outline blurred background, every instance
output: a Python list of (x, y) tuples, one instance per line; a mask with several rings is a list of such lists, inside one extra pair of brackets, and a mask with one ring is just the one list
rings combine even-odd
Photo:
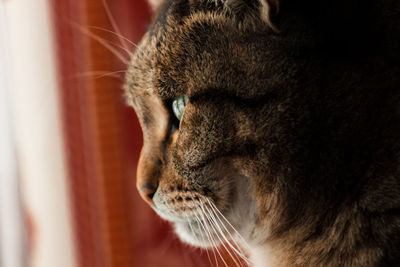
[(140, 199), (135, 187), (136, 166), (142, 142), (142, 134), (133, 109), (126, 106), (121, 89), (129, 54), (140, 39), (152, 17), (151, 11), (145, 0), (21, 0), (0, 0), (0, 267), (106, 267), (225, 266), (223, 259), (214, 259), (212, 252), (207, 253), (183, 244), (175, 237), (170, 226), (157, 217), (153, 211)]

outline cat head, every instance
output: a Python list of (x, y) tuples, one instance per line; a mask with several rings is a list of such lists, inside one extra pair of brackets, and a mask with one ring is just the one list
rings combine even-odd
[[(219, 242), (218, 231), (234, 235), (239, 233), (251, 242), (266, 238), (269, 226), (264, 223), (266, 217), (274, 218), (273, 207), (279, 201), (275, 193), (280, 190), (276, 177), (292, 171), (285, 163), (292, 159), (301, 149), (295, 141), (298, 135), (306, 135), (307, 124), (298, 129), (307, 116), (306, 108), (301, 116), (294, 116), (311, 98), (298, 97), (298, 77), (307, 77), (303, 59), (289, 37), (282, 38), (278, 35), (273, 19), (278, 10), (278, 1), (256, 0), (252, 1), (238, 0), (214, 1), (204, 0), (152, 2), (158, 14), (133, 55), (127, 71), (125, 89), (127, 101), (135, 110), (142, 126), (144, 141), (137, 172), (137, 187), (141, 195), (161, 217), (174, 223), (179, 236), (188, 243), (200, 246), (209, 246)], [(311, 89), (311, 85), (302, 90), (302, 97)], [(297, 35), (293, 40), (308, 40)]]
[[(219, 6), (217, 7), (224, 9), (232, 14), (237, 15), (242, 15), (245, 13), (252, 13), (252, 15), (257, 17), (267, 23), (270, 27), (274, 27), (273, 25), (272, 18), (278, 13), (280, 1), (276, 0), (253, 0), (249, 1), (241, 0), (212, 0), (208, 1), (200, 0), (189, 0), (187, 4), (192, 8), (200, 7), (207, 8)], [(154, 11), (161, 13), (165, 7), (167, 1), (163, 0), (149, 0), (150, 5)]]
[[(152, 2), (157, 15), (132, 56), (126, 75), (125, 92), (127, 101), (136, 111), (143, 130), (144, 142), (137, 170), (137, 187), (141, 195), (160, 216), (174, 224), (177, 233), (185, 242), (198, 246), (209, 247), (230, 239), (245, 240), (251, 247), (251, 252), (272, 246), (271, 255), (283, 266), (284, 262), (299, 263), (298, 251), (313, 252), (318, 263), (323, 250), (329, 263), (334, 249), (330, 244), (333, 235), (339, 236), (338, 243), (347, 244), (341, 238), (343, 233), (350, 233), (347, 223), (341, 223), (345, 229), (335, 233), (339, 211), (352, 211), (344, 215), (351, 218), (355, 202), (374, 170), (370, 164), (375, 160), (382, 169), (387, 167), (379, 159), (393, 153), (391, 141), (398, 140), (397, 120), (398, 104), (394, 105), (398, 89), (397, 70), (393, 71), (395, 45), (389, 39), (381, 38), (380, 24), (375, 23), (374, 16), (383, 16), (375, 9), (381, 4), (367, 5), (372, 1), (342, 0), (291, 0), (166, 0)], [(373, 201), (365, 201), (363, 211), (367, 209)], [(357, 240), (350, 234), (348, 246)], [(391, 44), (379, 45), (378, 39)], [(292, 249), (291, 258), (284, 254)], [(382, 181), (374, 180), (373, 187)], [(399, 163), (387, 156), (388, 161)], [(376, 199), (384, 199), (384, 193)]]
[(143, 130), (144, 142), (137, 170), (137, 186), (141, 195), (161, 217), (174, 223), (177, 233), (184, 241), (197, 246), (210, 246), (221, 242), (220, 231), (227, 235), (235, 235), (239, 233), (251, 242), (266, 238), (268, 226), (264, 222), (267, 215), (272, 217), (271, 208), (277, 201), (274, 191), (277, 166), (287, 160), (279, 144), (286, 143), (285, 149), (289, 149), (290, 143), (285, 136), (296, 122), (288, 120), (288, 97), (295, 84), (290, 84), (300, 67), (289, 58), (293, 56), (282, 53), (292, 44), (280, 41), (273, 19), (278, 10), (278, 1), (258, 1), (232, 0), (220, 1), (198, 0), (183, 1), (153, 1), (153, 7), (159, 13), (133, 55), (126, 77), (125, 91), (128, 102), (136, 111)]

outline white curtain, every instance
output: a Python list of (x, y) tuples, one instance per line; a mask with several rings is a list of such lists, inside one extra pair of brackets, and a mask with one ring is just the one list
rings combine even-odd
[[(1, 267), (21, 267), (25, 266), (40, 267), (76, 267), (74, 255), (72, 231), (64, 166), (62, 136), (58, 102), (53, 45), (48, 1), (44, 0), (14, 0), (12, 1), (0, 1), (0, 166), (0, 208), (0, 231)], [(24, 233), (21, 212), (21, 207), (29, 216), (33, 237), (29, 253), (24, 248)]]

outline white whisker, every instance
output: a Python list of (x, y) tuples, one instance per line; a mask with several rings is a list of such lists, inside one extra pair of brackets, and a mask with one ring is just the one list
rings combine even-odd
[[(185, 214), (185, 215), (187, 219), (189, 226), (190, 229), (192, 234), (194, 235), (192, 236), (196, 236), (195, 231), (194, 232), (193, 228), (191, 224), (191, 221), (186, 213)], [(211, 258), (207, 249), (205, 249), (206, 251), (207, 256), (209, 260), (210, 264), (212, 264), (212, 262)], [(205, 241), (202, 233), (200, 231), (200, 236), (202, 240), (202, 241), (205, 245)], [(196, 219), (197, 223), (199, 223), (197, 217)]]
[[(217, 245), (214, 244), (214, 241), (213, 243), (215, 247), (218, 254), (225, 265), (227, 267), (229, 267), (224, 259), (221, 254), (217, 246)], [(204, 223), (207, 224), (207, 220), (209, 219), (205, 218), (206, 214), (203, 212), (201, 213), (199, 213), (202, 218)], [(218, 234), (217, 237), (219, 238)]]
[[(225, 225), (217, 215), (215, 212), (209, 211), (212, 216), (213, 216), (213, 213), (216, 217), (216, 219), (214, 218), (215, 221), (217, 219), (220, 223), (224, 229), (228, 234), (231, 240), (234, 242), (235, 246), (232, 245), (231, 242), (227, 241), (229, 246), (244, 260), (249, 264), (250, 263), (249, 259), (245, 256), (245, 254), (242, 250), (240, 245), (236, 242), (235, 238), (231, 235), (230, 231), (227, 229)], [(205, 207), (208, 209), (208, 208), (206, 205)], [(210, 208), (212, 208), (211, 205)], [(223, 232), (222, 229), (221, 232)], [(214, 210), (216, 209), (215, 207)], [(226, 240), (226, 237), (225, 238)]]
[[(222, 231), (222, 230), (215, 220), (214, 216), (210, 213), (206, 206), (202, 207), (204, 214), (208, 217), (210, 224), (210, 225), (216, 234), (222, 245), (228, 253), (233, 260), (237, 266), (243, 266), (237, 256), (233, 256), (229, 249), (226, 247), (225, 243), (226, 242), (231, 248), (232, 246), (229, 241), (226, 237)], [(207, 211), (205, 210), (204, 209), (204, 208), (208, 210)], [(214, 223), (214, 227), (213, 225)]]
[[(240, 265), (237, 263), (239, 262), (242, 267), (242, 265), (240, 261), (237, 256), (238, 253), (241, 257), (240, 252), (234, 249), (233, 245), (231, 244), (229, 239), (227, 238), (225, 234), (221, 228), (219, 224), (215, 219), (215, 216), (212, 214), (211, 213), (208, 208), (206, 208), (208, 213), (212, 218), (212, 221), (214, 224), (215, 225), (214, 230), (219, 234), (220, 238), (221, 241), (225, 249), (234, 261), (235, 261), (236, 265)], [(226, 244), (236, 252), (233, 256), (230, 251), (225, 245)], [(216, 226), (219, 229), (215, 229)], [(224, 241), (226, 242), (223, 242)]]
[(215, 205), (215, 204), (210, 201), (207, 198), (207, 200), (210, 205), (210, 207), (214, 209), (226, 222), (232, 229), (236, 234), (240, 240), (246, 247), (246, 249), (250, 249), (250, 247), (247, 242), (236, 229), (232, 225)]
[(95, 29), (103, 31), (108, 32), (115, 35), (116, 36), (123, 39), (133, 46), (133, 47), (137, 47), (137, 44), (136, 44), (127, 38), (111, 30), (104, 28), (96, 26), (90, 26), (87, 28)]
[(127, 65), (129, 62), (129, 60), (122, 55), (119, 51), (112, 46), (104, 39), (96, 35), (87, 29), (86, 29), (79, 25), (74, 22), (71, 22), (72, 25), (84, 34), (103, 45), (103, 47), (107, 49), (112, 53), (118, 58), (122, 61), (121, 62)]
[(73, 75), (76, 77), (93, 77), (96, 79), (104, 77), (122, 78), (117, 74), (121, 73), (125, 73), (127, 71), (123, 70), (122, 70), (120, 71), (109, 72), (105, 71), (93, 71), (83, 72), (79, 74)]
[(218, 267), (218, 262), (215, 251), (214, 252), (215, 245), (209, 232), (203, 224), (200, 218), (194, 212), (194, 216), (195, 216), (198, 223), (202, 229), (203, 229), (206, 236), (209, 241), (212, 245), (212, 250), (214, 257), (216, 265)]
[(120, 45), (120, 44), (113, 42), (109, 41), (109, 44), (115, 45), (114, 46), (119, 48), (123, 50), (129, 57), (132, 55), (132, 51), (123, 46)]
[[(249, 264), (250, 262), (248, 259), (241, 250), (240, 247), (230, 233), (223, 223), (212, 210), (210, 210), (206, 205), (205, 207), (210, 215), (211, 216), (212, 216), (216, 226), (217, 226), (223, 238), (229, 246), (235, 253), (236, 258), (239, 262), (241, 266), (243, 266), (241, 262), (237, 257), (239, 256), (241, 258)], [(225, 232), (227, 232), (230, 237), (230, 239), (227, 238), (223, 230), (220, 225), (224, 228)], [(235, 245), (235, 246), (230, 242), (233, 241)]]
[(102, 0), (103, 5), (106, 12), (109, 20), (120, 41), (122, 46), (125, 47), (126, 50), (129, 50), (129, 46), (126, 44), (124, 39), (126, 39), (125, 37), (123, 40), (122, 36), (121, 32), (120, 32), (118, 27), (111, 13), (110, 8), (109, 8), (107, 3), (106, 0)]

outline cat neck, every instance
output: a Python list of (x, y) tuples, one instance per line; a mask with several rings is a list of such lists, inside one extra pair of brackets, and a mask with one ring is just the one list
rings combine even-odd
[(272, 250), (270, 246), (266, 245), (258, 245), (260, 246), (252, 247), (250, 253), (250, 258), (252, 263), (252, 267), (259, 267), (274, 266), (278, 266), (274, 261), (274, 257), (272, 254)]

